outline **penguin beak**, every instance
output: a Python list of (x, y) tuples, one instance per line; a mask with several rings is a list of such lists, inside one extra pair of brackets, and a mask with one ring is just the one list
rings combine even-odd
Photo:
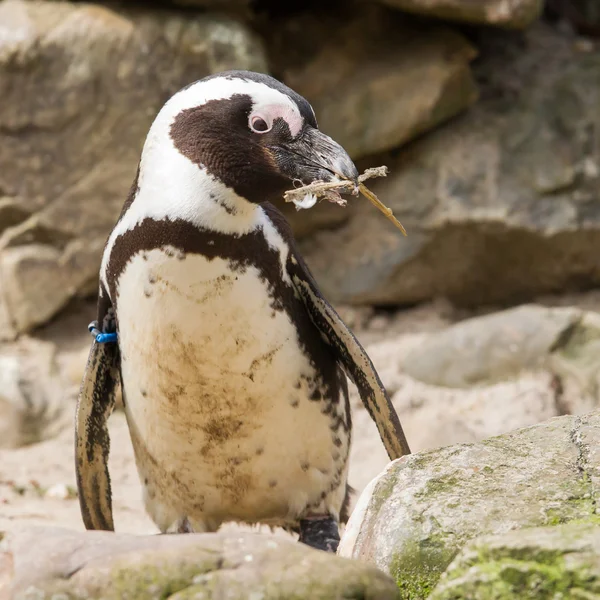
[(305, 127), (302, 133), (292, 142), (271, 150), (282, 174), (292, 180), (300, 180), (304, 184), (308, 184), (318, 180), (326, 182), (349, 180), (358, 185), (358, 171), (352, 160), (343, 147), (328, 136), (317, 129), (310, 127)]

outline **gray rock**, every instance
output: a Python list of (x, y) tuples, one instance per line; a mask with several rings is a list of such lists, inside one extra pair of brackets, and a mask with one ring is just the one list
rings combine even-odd
[(56, 360), (56, 347), (50, 342), (44, 342), (30, 338), (21, 338), (17, 343), (0, 345), (0, 448), (18, 447), (38, 442), (53, 437), (63, 429), (72, 425), (72, 411), (74, 407), (63, 395), (64, 387), (61, 381)]
[(586, 35), (597, 36), (600, 32), (600, 6), (596, 0), (546, 0), (546, 6), (548, 13), (554, 17), (558, 17), (570, 23), (577, 32)]
[(547, 360), (547, 367), (553, 374), (557, 384), (558, 402), (563, 413), (582, 414), (600, 406), (600, 313), (587, 311), (582, 313), (580, 320), (569, 330), (561, 338)]
[(541, 424), (489, 439), (477, 444), (464, 444), (412, 455), (390, 463), (383, 473), (369, 484), (359, 499), (342, 540), (339, 554), (372, 563), (396, 578), (402, 598), (414, 600), (427, 597), (458, 552), (469, 542), (480, 535), (501, 533), (522, 528), (552, 525), (578, 520), (591, 524), (597, 521), (596, 507), (600, 469), (600, 411), (583, 417), (569, 416), (555, 418)]
[(428, 600), (461, 600), (465, 598), (476, 600), (500, 600), (506, 598), (513, 598), (537, 600), (552, 600), (562, 598), (597, 598), (600, 591), (600, 526), (584, 522), (552, 527), (531, 528), (480, 538), (468, 546), (452, 563)]
[[(567, 374), (560, 380), (547, 365), (521, 370), (497, 381), (485, 382), (465, 387), (445, 387), (424, 383), (408, 375), (404, 368), (404, 359), (418, 349), (444, 332), (403, 336), (385, 342), (368, 344), (367, 349), (389, 393), (413, 452), (419, 452), (460, 443), (472, 443), (519, 428), (534, 425), (561, 414), (567, 409), (590, 410), (589, 406), (600, 406), (600, 400), (590, 393), (588, 401), (584, 401), (577, 385), (578, 380)], [(355, 389), (351, 385), (350, 394), (353, 411), (353, 441), (350, 465), (350, 485), (362, 490), (389, 462), (376, 430)], [(458, 370), (465, 369), (458, 356), (456, 360)]]
[(403, 370), (412, 377), (428, 384), (456, 388), (466, 388), (483, 383), (487, 384), (513, 378), (522, 371), (542, 366), (552, 352), (570, 338), (573, 330), (582, 319), (583, 312), (575, 308), (549, 308), (533, 305), (524, 305), (519, 307), (463, 321), (427, 338), (410, 353), (406, 357), (402, 364)]
[(600, 203), (598, 197), (600, 177), (600, 146), (596, 124), (600, 116), (600, 49), (580, 53), (569, 38), (541, 22), (522, 35), (522, 44), (505, 32), (487, 30), (479, 42), (482, 57), (477, 67), (483, 99), (459, 118), (392, 156), (374, 157), (370, 165), (388, 164), (392, 175), (372, 185), (381, 200), (391, 207), (409, 231), (406, 239), (365, 200), (352, 200), (348, 209), (352, 213), (347, 225), (335, 231), (321, 232), (301, 244), (308, 263), (327, 297), (339, 303), (368, 304), (409, 304), (443, 296), (462, 306), (526, 301), (540, 294), (600, 286)]
[(476, 54), (475, 49), (459, 34), (443, 26), (416, 22), (380, 8), (362, 6), (359, 11), (330, 12), (323, 14), (310, 13), (270, 27), (269, 34), (274, 37), (271, 48), (275, 72), (281, 73), (285, 82), (308, 99), (315, 110), (320, 128), (342, 144), (354, 158), (391, 149), (431, 129), (462, 111), (477, 99), (477, 91), (468, 65)]
[[(89, 289), (89, 282), (96, 279), (104, 241), (119, 213), (135, 175), (141, 147), (154, 116), (166, 99), (181, 87), (208, 74), (230, 68), (266, 69), (265, 55), (259, 39), (244, 25), (229, 17), (202, 13), (148, 10), (132, 8), (109, 9), (96, 5), (61, 2), (6, 0), (0, 3), (0, 116), (0, 231), (5, 230), (0, 240), (0, 338), (10, 339), (47, 319), (81, 289)], [(44, 272), (44, 293), (40, 295), (40, 273)]]
[(289, 540), (267, 535), (236, 532), (231, 533), (141, 536), (103, 532), (79, 532), (50, 528), (21, 528), (15, 532), (6, 534), (0, 545), (0, 583), (4, 583), (14, 600), (28, 600), (32, 598), (54, 598), (119, 600), (125, 598), (186, 600), (197, 599), (266, 600), (282, 598), (321, 600), (347, 599), (392, 600), (398, 597), (394, 581), (373, 567), (314, 550)]
[[(582, 415), (600, 407), (600, 313), (573, 307), (547, 307), (539, 305), (525, 305), (516, 308), (471, 318), (432, 332), (397, 336), (393, 339), (367, 344), (367, 349), (396, 408), (413, 451), (429, 450), (458, 443), (472, 443), (522, 427), (533, 425), (552, 417), (567, 414)], [(350, 474), (351, 485), (362, 489), (388, 462), (375, 429), (355, 389), (351, 385), (350, 396), (354, 411), (354, 436)]]
[(481, 23), (489, 25), (512, 28), (523, 28), (531, 24), (542, 13), (543, 0), (519, 0), (507, 2), (503, 0), (379, 0), (390, 6), (406, 11), (418, 14), (445, 19), (473, 23)]

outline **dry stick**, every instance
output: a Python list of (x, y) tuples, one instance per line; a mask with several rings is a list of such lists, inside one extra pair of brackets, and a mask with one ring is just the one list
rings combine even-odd
[(398, 227), (405, 236), (407, 235), (406, 231), (400, 222), (395, 218), (391, 209), (383, 204), (372, 191), (369, 190), (363, 182), (374, 177), (379, 177), (386, 176), (388, 172), (387, 166), (366, 169), (365, 172), (358, 177), (358, 186), (351, 181), (345, 180), (338, 182), (327, 182), (317, 181), (305, 186), (284, 192), (284, 200), (287, 202), (301, 201), (306, 195), (313, 194), (318, 197), (324, 197), (329, 200), (338, 204), (345, 205), (346, 201), (341, 198), (340, 193), (350, 193), (355, 196), (360, 192), (397, 227)]

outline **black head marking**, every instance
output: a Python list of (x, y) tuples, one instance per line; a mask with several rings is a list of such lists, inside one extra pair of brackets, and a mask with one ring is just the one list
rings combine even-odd
[[(305, 183), (317, 180), (331, 181), (337, 177), (356, 179), (358, 173), (352, 161), (342, 147), (318, 130), (314, 112), (307, 100), (277, 80), (267, 75), (242, 71), (229, 71), (195, 82), (200, 85), (212, 79), (240, 81), (239, 92), (225, 98), (209, 100), (197, 106), (188, 106), (175, 116), (168, 132), (176, 149), (189, 160), (232, 189), (238, 195), (254, 203), (278, 200), (296, 179)], [(259, 84), (267, 94), (269, 89), (275, 91), (273, 104), (257, 102), (254, 92), (246, 91), (255, 88), (250, 83)]]
[(252, 132), (248, 125), (248, 118), (252, 110), (253, 103), (250, 96), (243, 94), (235, 94), (229, 98), (209, 101), (202, 105), (184, 110), (176, 116), (171, 126), (170, 135), (175, 147), (192, 162), (205, 169), (213, 176), (235, 191), (240, 196), (254, 203), (258, 203), (281, 196), (290, 185), (290, 179), (281, 173), (267, 146), (288, 143), (293, 140), (288, 125), (281, 119), (277, 119), (269, 133), (261, 135)]

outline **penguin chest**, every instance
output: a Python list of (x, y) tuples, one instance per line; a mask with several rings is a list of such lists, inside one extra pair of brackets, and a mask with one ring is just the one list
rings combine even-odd
[(338, 398), (338, 373), (332, 358), (317, 371), (299, 340), (297, 329), (290, 316), (272, 296), (272, 286), (255, 267), (232, 268), (228, 260), (156, 249), (133, 257), (119, 279), (118, 294), (119, 339), (126, 409), (140, 475), (147, 483), (147, 494), (156, 496), (160, 511), (170, 513), (162, 521), (181, 515), (218, 521), (232, 519), (253, 521), (298, 514), (306, 505), (321, 499), (344, 468), (349, 447), (349, 421), (344, 402)]

